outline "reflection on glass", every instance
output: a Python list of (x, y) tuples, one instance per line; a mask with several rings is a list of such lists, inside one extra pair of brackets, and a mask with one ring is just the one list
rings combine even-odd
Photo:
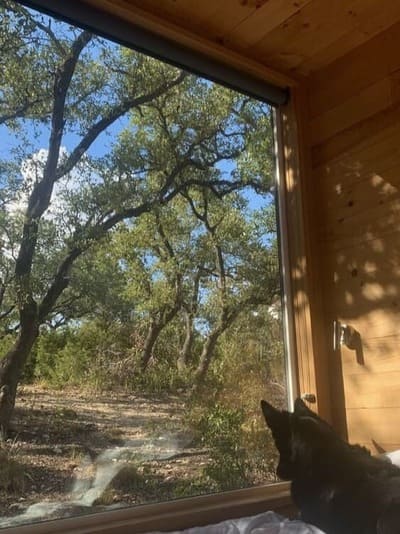
[(0, 144), (0, 423), (3, 436), (0, 453), (0, 526), (251, 486), (274, 480), (275, 450), (262, 421), (258, 401), (267, 397), (275, 406), (286, 402), (280, 299), (280, 284), (274, 195), (274, 170), (271, 110), (267, 105), (9, 1), (0, 1), (1, 32)]

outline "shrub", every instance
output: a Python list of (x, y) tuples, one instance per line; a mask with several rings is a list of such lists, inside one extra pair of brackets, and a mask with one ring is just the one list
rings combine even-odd
[(251, 484), (251, 475), (247, 458), (246, 452), (243, 446), (243, 438), (242, 427), (244, 420), (244, 413), (240, 410), (227, 408), (218, 404), (205, 412), (198, 423), (198, 429), (201, 434), (201, 440), (210, 450), (210, 462), (204, 469), (204, 474), (214, 482), (216, 491), (241, 488)]
[(12, 448), (7, 445), (9, 444), (2, 444), (0, 450), (0, 491), (8, 493), (12, 492), (19, 493), (24, 490), (25, 482), (25, 475), (23, 466), (16, 461), (15, 457), (15, 453)]

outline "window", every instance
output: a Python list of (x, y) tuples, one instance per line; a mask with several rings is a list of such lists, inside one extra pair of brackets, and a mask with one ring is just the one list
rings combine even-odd
[(11, 1), (0, 2), (3, 82), (0, 91), (0, 199), (1, 205), (0, 310), (0, 425), (7, 440), (1, 448), (0, 487), (1, 526), (5, 526), (248, 487), (274, 481), (275, 452), (260, 416), (259, 402), (262, 397), (282, 406), (288, 402), (281, 300), (282, 293), (276, 216), (273, 111), (272, 106)]

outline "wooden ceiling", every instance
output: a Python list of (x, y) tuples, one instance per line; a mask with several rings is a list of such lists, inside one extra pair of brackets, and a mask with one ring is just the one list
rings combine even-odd
[(270, 80), (282, 85), (292, 84), (332, 62), (400, 20), (400, 2), (396, 0), (84, 0), (85, 2), (177, 41), (256, 74), (258, 70), (265, 69)]

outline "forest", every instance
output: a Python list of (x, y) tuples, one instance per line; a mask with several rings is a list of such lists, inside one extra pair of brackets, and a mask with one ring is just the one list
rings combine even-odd
[[(57, 406), (61, 391), (72, 407), (75, 396), (109, 399), (118, 397), (179, 404), (179, 426), (191, 435), (190, 446), (206, 452), (205, 466), (167, 495), (157, 483), (143, 500), (167, 498), (202, 492), (237, 488), (273, 480), (274, 452), (258, 408), (261, 397), (283, 406), (286, 397), (285, 364), (281, 310), (281, 283), (275, 190), (273, 111), (267, 104), (27, 8), (10, 0), (0, 0), (0, 206), (0, 418), (3, 466), (0, 470), (2, 513), (10, 516), (9, 495), (25, 495), (28, 504), (34, 500), (26, 494), (38, 485), (33, 468), (18, 451), (18, 440), (40, 439), (53, 447), (69, 424), (79, 421), (79, 410)], [(20, 405), (43, 391), (54, 401), (51, 407)], [(97, 444), (95, 432), (89, 446), (97, 452), (109, 443)], [(36, 500), (46, 492), (32, 491)], [(135, 492), (139, 474), (135, 466)], [(144, 477), (151, 480), (151, 466)]]

